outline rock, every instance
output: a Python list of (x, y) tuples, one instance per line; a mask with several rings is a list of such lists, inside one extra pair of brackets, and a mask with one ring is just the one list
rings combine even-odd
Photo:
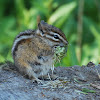
[[(0, 100), (100, 100), (100, 90), (90, 85), (91, 84), (100, 84), (100, 80), (98, 76), (99, 74), (100, 76), (100, 65), (90, 67), (84, 66), (83, 67), (79, 66), (63, 67), (59, 67), (55, 68), (55, 69), (54, 73), (60, 77), (60, 78), (54, 81), (44, 81), (44, 83), (43, 85), (33, 84), (31, 80), (27, 79), (23, 76), (19, 74), (17, 70), (12, 63), (5, 63), (7, 64), (0, 65), (3, 68), (1, 69), (0, 70)], [(96, 92), (92, 93), (90, 91), (90, 93), (82, 91), (83, 87), (84, 88), (91, 90), (93, 90)], [(62, 76), (62, 80), (60, 79)]]

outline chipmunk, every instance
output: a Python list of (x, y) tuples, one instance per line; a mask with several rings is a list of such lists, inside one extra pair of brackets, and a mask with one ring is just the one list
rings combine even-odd
[(38, 29), (34, 30), (27, 30), (23, 32), (19, 32), (21, 33), (16, 37), (14, 42), (13, 45), (12, 50), (12, 54), (14, 61), (15, 66), (17, 67), (20, 72), (26, 75), (28, 75), (29, 78), (37, 82), (41, 82), (40, 77), (47, 75), (48, 72), (52, 66), (54, 61), (53, 56), (54, 58), (54, 52), (56, 47), (59, 46), (63, 47), (68, 45), (68, 42), (63, 32), (59, 29), (51, 25), (50, 25), (43, 21), (41, 21), (38, 25)]

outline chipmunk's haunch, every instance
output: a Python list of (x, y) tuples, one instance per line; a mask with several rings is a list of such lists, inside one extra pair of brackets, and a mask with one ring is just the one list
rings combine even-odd
[(33, 31), (34, 30), (27, 30), (23, 32), (20, 33), (15, 39), (12, 49), (12, 53), (15, 65), (19, 70), (22, 73), (29, 76), (29, 78), (34, 79), (32, 80), (41, 81), (38, 78), (42, 76), (48, 75), (47, 74), (48, 72), (52, 66), (53, 62), (54, 50), (55, 47), (60, 46), (62, 47), (67, 45), (68, 43), (66, 38), (63, 32), (57, 28), (44, 22), (45, 21), (41, 21), (38, 25), (38, 29)]

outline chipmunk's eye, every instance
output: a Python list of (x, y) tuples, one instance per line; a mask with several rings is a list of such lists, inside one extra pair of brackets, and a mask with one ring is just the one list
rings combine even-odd
[(43, 37), (44, 33), (41, 29), (41, 33)]
[(54, 35), (55, 40), (56, 39), (59, 39), (58, 35)]
[(43, 31), (42, 34), (41, 32), (42, 36), (44, 35)]

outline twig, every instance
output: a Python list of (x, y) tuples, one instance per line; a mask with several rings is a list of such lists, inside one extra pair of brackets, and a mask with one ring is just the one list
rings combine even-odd
[(77, 32), (78, 37), (77, 42), (78, 47), (79, 47), (78, 57), (79, 63), (81, 61), (81, 57), (82, 49), (82, 40), (83, 26), (83, 16), (84, 4), (84, 0), (79, 0), (79, 4), (78, 13), (78, 19)]
[(40, 20), (41, 18), (39, 14), (37, 17), (37, 27), (40, 22)]

